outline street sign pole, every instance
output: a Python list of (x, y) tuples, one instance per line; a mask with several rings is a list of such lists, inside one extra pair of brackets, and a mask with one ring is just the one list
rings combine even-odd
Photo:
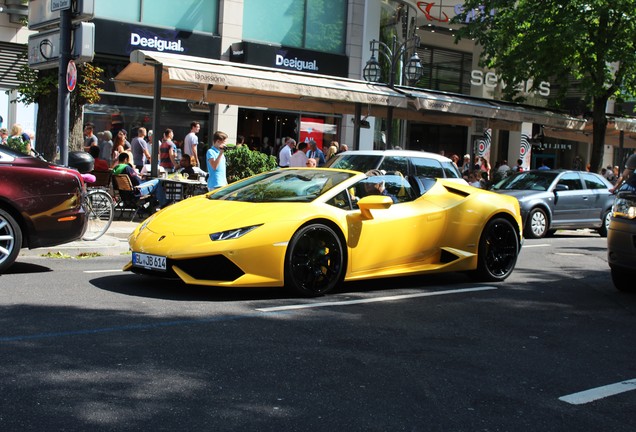
[(68, 166), (69, 119), (70, 115), (70, 93), (67, 86), (67, 66), (71, 58), (71, 39), (72, 25), (71, 9), (68, 8), (60, 10), (60, 52), (58, 74), (58, 108), (57, 123), (58, 129), (57, 140), (60, 151), (60, 164), (64, 166)]

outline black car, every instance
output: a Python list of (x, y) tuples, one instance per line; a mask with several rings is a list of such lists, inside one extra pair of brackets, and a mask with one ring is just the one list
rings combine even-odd
[(616, 288), (622, 291), (636, 291), (636, 192), (623, 191), (618, 193), (613, 207), (612, 215), (609, 226), (607, 243), (608, 249), (608, 263), (610, 267), (613, 282)]
[(493, 191), (513, 196), (519, 199), (525, 238), (541, 238), (559, 229), (579, 229), (590, 228), (595, 229), (603, 237), (607, 236), (608, 229), (614, 197), (608, 190), (614, 186), (602, 176), (594, 173), (568, 170), (533, 170), (513, 174), (491, 187)]
[(79, 171), (52, 164), (38, 158), (18, 153), (0, 144), (0, 273), (4, 272), (16, 260), (21, 248), (25, 247), (30, 249), (67, 243), (81, 238), (86, 228), (86, 214), (83, 207), (84, 184)]

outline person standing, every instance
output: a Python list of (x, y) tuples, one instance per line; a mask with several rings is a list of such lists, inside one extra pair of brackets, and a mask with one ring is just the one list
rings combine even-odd
[(99, 158), (107, 162), (108, 167), (112, 166), (113, 156), (114, 144), (112, 140), (112, 133), (109, 131), (103, 131), (103, 140), (99, 144)]
[(140, 171), (144, 166), (146, 159), (150, 164), (151, 156), (148, 150), (147, 143), (144, 138), (146, 135), (146, 130), (143, 126), (138, 129), (138, 136), (134, 138), (131, 143), (133, 158), (133, 163), (135, 167)]
[(191, 124), (191, 129), (184, 139), (183, 153), (191, 155), (192, 166), (199, 166), (198, 149), (198, 136), (196, 135), (200, 130), (200, 123), (194, 120)]
[(97, 136), (94, 135), (94, 127), (91, 123), (87, 123), (84, 128), (84, 151), (88, 151), (91, 146), (98, 146), (99, 144)]
[(308, 157), (316, 159), (318, 167), (320, 167), (324, 165), (326, 161), (324, 153), (317, 147), (317, 143), (313, 140), (309, 140), (309, 145), (310, 149), (307, 155)]
[(308, 158), (306, 154), (309, 149), (307, 142), (302, 142), (298, 144), (297, 151), (293, 153), (290, 159), (289, 167), (305, 167), (307, 162)]
[(6, 144), (8, 137), (8, 131), (6, 128), (2, 127), (1, 129), (0, 127), (0, 144)]
[(226, 170), (226, 159), (224, 154), (226, 145), (225, 143), (228, 137), (226, 133), (220, 131), (216, 131), (213, 136), (213, 144), (206, 153), (206, 161), (209, 175), (208, 178), (208, 190), (211, 191), (220, 187), (227, 185)]
[(167, 128), (164, 132), (162, 142), (159, 148), (159, 158), (160, 166), (164, 168), (168, 173), (173, 172), (177, 166), (176, 157), (176, 146), (172, 140), (174, 134), (172, 129)]
[(293, 138), (288, 138), (285, 142), (285, 144), (281, 150), (279, 154), (279, 165), (282, 169), (290, 166), (292, 152), (296, 147), (296, 142)]
[(31, 154), (31, 149), (30, 142), (24, 140), (22, 136), (22, 126), (17, 123), (12, 126), (11, 131), (11, 136), (7, 140), (6, 145), (16, 151), (29, 155)]

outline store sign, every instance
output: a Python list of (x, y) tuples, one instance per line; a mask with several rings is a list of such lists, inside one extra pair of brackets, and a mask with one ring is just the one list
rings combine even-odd
[(348, 56), (331, 54), (302, 49), (269, 45), (245, 41), (238, 43), (232, 44), (230, 52), (230, 61), (280, 69), (343, 77), (348, 77)]
[[(464, 0), (458, 0), (419, 1), (412, 1), (405, 1), (415, 7), (423, 19), (418, 19), (419, 23), (431, 24), (436, 25), (445, 24), (449, 25), (454, 18), (464, 12)], [(465, 24), (477, 19), (482, 19), (487, 16), (495, 16), (495, 9), (486, 10), (485, 6), (481, 6), (468, 12), (466, 17)]]
[[(471, 73), (471, 86), (482, 87), (493, 89), (500, 85), (505, 89), (507, 85), (504, 81), (500, 80), (499, 76), (493, 72), (484, 72), (480, 70), (473, 70)], [(534, 93), (547, 98), (550, 94), (550, 83), (545, 81), (541, 82), (536, 90), (531, 90), (533, 84), (533, 80), (527, 80), (516, 85), (515, 87), (518, 92), (530, 94)]]
[(156, 28), (137, 24), (95, 19), (96, 33), (96, 41), (95, 50), (97, 54), (104, 54), (120, 56), (128, 56), (133, 50), (143, 50), (174, 53), (216, 59), (220, 59), (221, 49), (220, 37), (172, 29)]

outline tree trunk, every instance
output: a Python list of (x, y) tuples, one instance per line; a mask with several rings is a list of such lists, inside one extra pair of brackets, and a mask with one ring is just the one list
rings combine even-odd
[(36, 131), (36, 146), (39, 153), (48, 161), (56, 161), (58, 157), (57, 132), (57, 92), (50, 92), (39, 97), (37, 101), (38, 105), (38, 113), (36, 122), (37, 126)]
[(590, 171), (597, 173), (601, 172), (604, 153), (605, 137), (608, 123), (606, 113), (607, 97), (594, 98), (593, 115), (593, 137), (590, 166), (591, 165)]

